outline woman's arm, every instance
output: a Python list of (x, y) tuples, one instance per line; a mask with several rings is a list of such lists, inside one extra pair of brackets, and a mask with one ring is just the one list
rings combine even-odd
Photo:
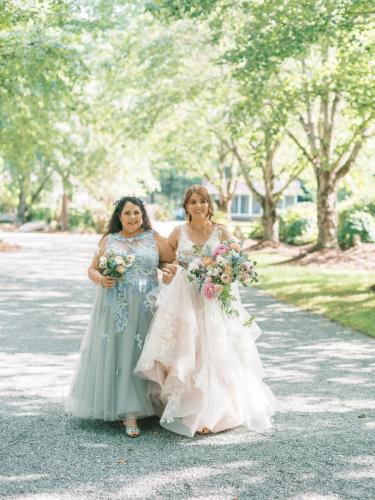
[(168, 238), (168, 244), (173, 250), (174, 255), (174, 259), (167, 261), (173, 263), (167, 263), (162, 266), (163, 275), (162, 280), (164, 284), (168, 284), (172, 281), (177, 270), (177, 266), (176, 253), (181, 232), (181, 226), (177, 226), (172, 232)]
[(106, 247), (108, 236), (104, 236), (99, 243), (98, 248), (87, 271), (89, 279), (95, 284), (104, 288), (112, 288), (115, 283), (115, 279), (110, 277), (102, 276), (99, 270), (99, 261), (100, 257), (104, 254)]
[(154, 232), (154, 237), (158, 247), (160, 259), (161, 262), (169, 262), (167, 263), (174, 261), (175, 257), (175, 251), (172, 246), (167, 239), (163, 238), (160, 234), (155, 231)]
[(168, 241), (174, 252), (176, 253), (180, 237), (181, 233), (181, 226), (176, 226), (171, 233), (168, 238)]

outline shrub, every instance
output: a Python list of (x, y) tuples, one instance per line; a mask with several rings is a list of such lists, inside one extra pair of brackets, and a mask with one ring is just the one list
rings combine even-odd
[(54, 212), (50, 207), (32, 206), (27, 217), (28, 221), (43, 221), (49, 224), (54, 220), (55, 216)]
[(255, 220), (251, 222), (250, 230), (248, 234), (249, 239), (250, 238), (257, 239), (262, 239), (264, 231), (263, 226), (261, 220)]
[(220, 224), (228, 225), (228, 217), (227, 213), (219, 210), (216, 210), (214, 211), (213, 222)]
[(318, 230), (316, 220), (316, 207), (314, 203), (305, 202), (307, 203), (300, 203), (282, 211), (280, 218), (280, 240), (288, 244), (301, 245), (313, 242), (317, 239)]
[(165, 204), (159, 204), (154, 212), (154, 216), (155, 220), (160, 221), (165, 221), (173, 219), (172, 212), (172, 211), (169, 205)]
[(81, 210), (76, 208), (72, 207), (69, 210), (69, 229), (80, 229), (95, 228), (96, 226), (91, 211), (87, 209)]
[(353, 237), (358, 234), (362, 242), (368, 242), (370, 243), (375, 242), (375, 218), (370, 211), (363, 208), (362, 210), (355, 207), (350, 209), (342, 211), (339, 218), (339, 225), (338, 238), (340, 246), (344, 248), (347, 248), (353, 245)]

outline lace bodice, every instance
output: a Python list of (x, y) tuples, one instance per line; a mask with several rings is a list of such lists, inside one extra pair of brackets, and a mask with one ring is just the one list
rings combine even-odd
[(128, 316), (128, 303), (127, 296), (130, 288), (134, 292), (144, 294), (145, 297), (144, 304), (147, 308), (147, 294), (157, 286), (157, 268), (159, 261), (159, 254), (157, 245), (152, 230), (149, 230), (130, 238), (126, 238), (117, 233), (110, 234), (107, 243), (106, 251), (114, 249), (118, 254), (134, 255), (135, 260), (132, 266), (126, 269), (125, 275), (123, 279), (116, 280), (117, 307), (115, 321), (116, 319), (116, 330), (121, 331), (126, 327)]
[(152, 281), (156, 281), (156, 271), (159, 261), (159, 252), (153, 235), (153, 231), (149, 230), (130, 238), (126, 238), (117, 233), (110, 233), (107, 244), (107, 249), (113, 249), (118, 253), (123, 253), (129, 255), (134, 255), (135, 259), (134, 264), (125, 272), (125, 279), (118, 282), (121, 283), (137, 288), (141, 287), (143, 292), (144, 285), (142, 286), (143, 280)]
[(202, 245), (195, 245), (191, 240), (188, 235), (187, 228), (186, 224), (181, 226), (181, 231), (176, 254), (179, 264), (183, 266), (183, 267), (187, 267), (194, 258), (196, 258), (196, 253), (194, 252), (194, 248), (199, 248), (207, 251), (207, 253), (211, 253), (221, 242), (221, 231), (220, 226), (216, 225), (207, 241)]

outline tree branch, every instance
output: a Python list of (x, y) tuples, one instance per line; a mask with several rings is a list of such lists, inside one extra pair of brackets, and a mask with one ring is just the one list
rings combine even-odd
[(248, 174), (245, 163), (242, 157), (239, 152), (237, 147), (233, 141), (232, 143), (232, 147), (233, 153), (237, 160), (240, 167), (241, 172), (246, 182), (246, 183), (249, 188), (259, 200), (263, 200), (264, 196), (256, 190), (255, 186), (251, 180)]
[[(362, 145), (365, 140), (364, 133), (367, 127), (371, 121), (374, 117), (372, 114), (360, 124), (354, 132), (352, 137), (345, 145), (341, 153), (334, 163), (332, 164), (331, 169), (334, 175), (338, 178), (343, 176), (342, 171), (347, 172), (357, 155)], [(350, 149), (354, 142), (354, 146), (349, 156), (349, 157), (341, 167), (340, 164), (347, 153)], [(359, 136), (361, 136), (358, 141), (355, 139)], [(347, 165), (349, 161), (349, 167), (348, 169)], [(354, 153), (354, 159), (352, 158)]]
[(287, 135), (294, 141), (297, 146), (302, 152), (309, 162), (314, 166), (315, 166), (315, 162), (313, 157), (311, 156), (307, 150), (301, 143), (293, 133), (289, 131), (287, 131)]
[(32, 193), (29, 205), (32, 205), (38, 198), (40, 194), (51, 177), (53, 173), (52, 169), (46, 176), (41, 183), (37, 189)]
[(303, 165), (294, 172), (289, 178), (285, 185), (275, 193), (275, 197), (280, 197), (283, 192), (290, 186), (293, 181), (295, 181), (300, 174), (305, 168), (305, 165)]
[(360, 141), (360, 142), (355, 143), (350, 154), (348, 158), (345, 162), (338, 170), (334, 172), (335, 179), (336, 181), (346, 175), (350, 169), (350, 168), (355, 161), (364, 143), (364, 141)]

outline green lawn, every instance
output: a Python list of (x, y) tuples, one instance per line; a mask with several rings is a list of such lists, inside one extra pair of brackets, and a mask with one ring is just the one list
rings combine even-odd
[(289, 259), (282, 255), (267, 253), (256, 253), (251, 256), (258, 262), (258, 271), (260, 275), (260, 281), (258, 286), (278, 298), (290, 303), (322, 314), (331, 319), (371, 336), (375, 337), (375, 292), (368, 289), (371, 285), (375, 285), (375, 273), (350, 269), (335, 270), (328, 268), (297, 266), (286, 264), (280, 265), (276, 264)]

